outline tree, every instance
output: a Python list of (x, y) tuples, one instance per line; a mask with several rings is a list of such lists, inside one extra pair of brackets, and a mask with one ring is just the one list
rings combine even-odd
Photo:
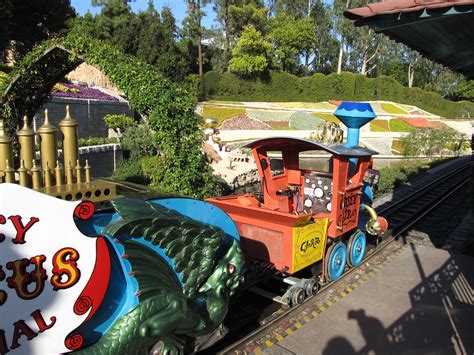
[(314, 35), (315, 47), (312, 55), (313, 59), (310, 63), (310, 56), (305, 56), (305, 65), (309, 71), (310, 65), (316, 72), (320, 72), (328, 74), (334, 71), (337, 56), (338, 42), (334, 35), (334, 24), (331, 16), (329, 7), (320, 0), (314, 1), (310, 16), (314, 30)]
[(0, 49), (3, 53), (10, 43), (14, 60), (18, 60), (28, 53), (35, 44), (58, 35), (69, 28), (72, 20), (76, 15), (68, 0), (51, 0), (47, 1), (39, 0), (21, 1), (3, 0), (0, 4)]
[(279, 13), (271, 22), (271, 31), (269, 36), (274, 46), (274, 52), (281, 69), (288, 72), (296, 74), (300, 71), (300, 58), (304, 55), (307, 59), (309, 54), (313, 52), (315, 48), (315, 35), (313, 26), (310, 18), (305, 18), (297, 20), (295, 18), (284, 13)]
[(263, 74), (268, 70), (270, 61), (269, 56), (272, 46), (259, 31), (257, 31), (253, 25), (247, 25), (244, 30), (240, 38), (232, 52), (233, 56), (229, 67), (230, 71), (244, 77), (254, 77)]
[(202, 29), (201, 22), (203, 14), (202, 7), (206, 5), (212, 1), (210, 0), (186, 0), (188, 7), (188, 12), (190, 16), (190, 20), (194, 28), (194, 32), (196, 33), (196, 37), (198, 50), (198, 60), (199, 74), (202, 80), (203, 72), (203, 66), (202, 43)]

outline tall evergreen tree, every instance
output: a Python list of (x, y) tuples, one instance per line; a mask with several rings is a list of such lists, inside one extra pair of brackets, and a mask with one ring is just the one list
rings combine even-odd
[(3, 53), (10, 43), (13, 51), (14, 60), (19, 59), (27, 53), (37, 43), (46, 39), (59, 35), (62, 31), (67, 30), (76, 14), (70, 4), (70, 0), (51, 0), (47, 1), (39, 0), (20, 1), (6, 0), (0, 1), (0, 49)]

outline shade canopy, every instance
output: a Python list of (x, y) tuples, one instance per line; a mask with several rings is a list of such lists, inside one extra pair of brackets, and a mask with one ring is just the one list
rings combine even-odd
[(343, 14), (349, 19), (354, 20), (356, 26), (368, 26), (378, 33), (382, 33), (394, 40), (405, 44), (430, 59), (463, 74), (469, 79), (474, 78), (474, 0), (389, 0), (381, 2), (368, 4), (360, 8), (348, 9)]

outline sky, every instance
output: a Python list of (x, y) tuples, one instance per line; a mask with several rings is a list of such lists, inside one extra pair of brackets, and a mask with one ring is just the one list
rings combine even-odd
[[(162, 6), (169, 6), (176, 20), (177, 25), (181, 26), (181, 22), (187, 16), (186, 12), (187, 8), (185, 0), (153, 0), (154, 5), (157, 10), (161, 12)], [(93, 14), (100, 13), (102, 7), (93, 7), (90, 0), (72, 0), (71, 4), (79, 15), (84, 15), (88, 10)], [(204, 10), (207, 15), (202, 20), (203, 27), (209, 28), (218, 24), (214, 21), (215, 15), (212, 9), (212, 5), (208, 4)], [(136, 0), (128, 4), (132, 7), (132, 11), (137, 12), (141, 10), (146, 10), (148, 4), (148, 0)]]

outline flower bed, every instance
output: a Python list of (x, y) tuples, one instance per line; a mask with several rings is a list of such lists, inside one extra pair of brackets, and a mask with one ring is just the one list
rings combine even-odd
[(82, 99), (97, 100), (108, 101), (120, 101), (115, 97), (107, 94), (97, 89), (89, 87), (85, 85), (81, 85), (68, 83), (62, 83), (55, 86), (55, 89), (53, 89), (52, 96), (55, 97), (67, 98)]
[(272, 128), (272, 127), (265, 123), (251, 118), (246, 115), (240, 115), (230, 119), (225, 120), (220, 127), (221, 130), (268, 130)]

